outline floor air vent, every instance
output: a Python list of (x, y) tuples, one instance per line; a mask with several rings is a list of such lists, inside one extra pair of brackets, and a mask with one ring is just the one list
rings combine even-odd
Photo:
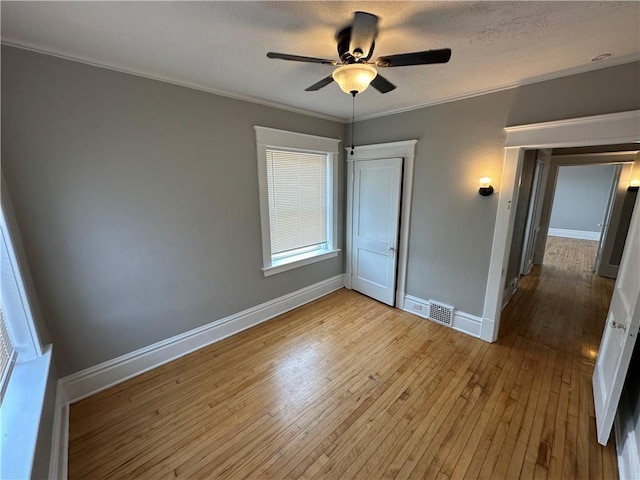
[(428, 318), (439, 323), (449, 326), (453, 325), (452, 324), (454, 307), (430, 301), (429, 304), (429, 313)]

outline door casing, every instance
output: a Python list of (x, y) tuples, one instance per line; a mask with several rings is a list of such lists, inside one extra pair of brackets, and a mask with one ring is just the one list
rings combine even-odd
[(346, 264), (345, 287), (350, 289), (352, 277), (352, 256), (353, 236), (352, 225), (353, 219), (354, 161), (376, 160), (399, 157), (403, 159), (403, 168), (399, 234), (398, 247), (397, 276), (395, 296), (395, 308), (404, 308), (404, 300), (406, 289), (406, 282), (409, 236), (409, 227), (411, 210), (413, 183), (413, 175), (415, 159), (415, 148), (417, 140), (404, 141), (376, 144), (355, 147), (353, 156), (350, 154), (351, 148), (346, 148), (347, 172), (347, 203), (346, 238)]

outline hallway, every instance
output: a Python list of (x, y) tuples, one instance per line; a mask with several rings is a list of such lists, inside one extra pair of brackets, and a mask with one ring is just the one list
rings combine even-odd
[(607, 476), (607, 463), (615, 460), (615, 447), (613, 433), (606, 451), (602, 452), (596, 441), (593, 399), (591, 379), (615, 280), (597, 276), (592, 271), (598, 242), (549, 236), (543, 266), (534, 266), (530, 274), (520, 279), (518, 290), (504, 310), (499, 343), (517, 343), (519, 338), (528, 344), (528, 349), (548, 359), (542, 370), (553, 372), (544, 411), (540, 408), (535, 421), (540, 431), (537, 463), (549, 466), (549, 478), (596, 478), (604, 466), (603, 475)]

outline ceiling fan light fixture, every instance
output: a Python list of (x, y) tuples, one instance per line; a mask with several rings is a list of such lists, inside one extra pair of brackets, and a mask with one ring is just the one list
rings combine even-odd
[(343, 91), (348, 94), (361, 93), (365, 90), (377, 75), (376, 69), (371, 65), (363, 63), (355, 63), (338, 67), (332, 74), (333, 79), (335, 80)]

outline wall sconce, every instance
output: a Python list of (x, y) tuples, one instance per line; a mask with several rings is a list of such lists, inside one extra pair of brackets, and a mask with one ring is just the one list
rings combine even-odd
[(627, 191), (633, 192), (637, 192), (640, 188), (640, 180), (636, 179), (632, 180), (631, 180), (629, 185), (627, 189)]
[(479, 192), (481, 196), (489, 196), (494, 193), (494, 189), (492, 185), (491, 184), (491, 178), (489, 177), (483, 177), (479, 179)]

